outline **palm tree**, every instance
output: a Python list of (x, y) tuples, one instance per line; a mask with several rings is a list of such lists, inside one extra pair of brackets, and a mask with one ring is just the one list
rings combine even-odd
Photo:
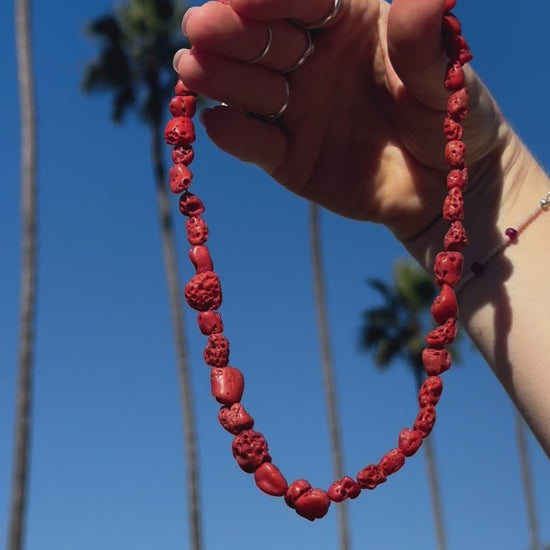
[[(344, 476), (343, 455), (341, 437), (341, 425), (339, 417), (335, 387), (333, 358), (331, 350), (326, 302), (326, 295), (322, 256), (319, 217), (319, 207), (313, 203), (309, 203), (309, 230), (315, 300), (321, 357), (321, 364), (327, 411), (327, 416), (331, 446), (331, 452), (335, 479), (340, 479)], [(339, 503), (338, 509), (340, 544), (340, 550), (346, 550), (350, 549), (349, 525), (346, 501)]]
[(181, 36), (180, 25), (185, 8), (171, 0), (129, 0), (113, 13), (94, 20), (88, 25), (88, 33), (100, 43), (100, 55), (87, 65), (82, 84), (84, 92), (109, 92), (113, 95), (112, 110), (112, 120), (120, 123), (129, 109), (135, 109), (150, 131), (150, 149), (155, 185), (163, 254), (170, 304), (182, 409), (186, 455), (188, 498), (191, 533), (191, 546), (193, 550), (201, 550), (202, 543), (199, 497), (199, 473), (194, 413), (191, 391), (188, 356), (174, 236), (169, 197), (166, 182), (166, 170), (163, 158), (163, 130), (165, 114), (175, 81), (172, 66), (172, 58), (175, 51), (186, 45)]
[[(422, 359), (422, 351), (425, 346), (424, 335), (430, 319), (429, 309), (436, 294), (434, 285), (426, 273), (419, 267), (407, 261), (399, 261), (394, 265), (393, 284), (389, 285), (378, 279), (369, 279), (368, 284), (380, 293), (384, 300), (384, 305), (364, 311), (364, 324), (361, 330), (361, 347), (373, 351), (376, 366), (382, 369), (389, 368), (398, 357), (409, 366), (414, 377), (417, 390), (422, 385), (425, 375)], [(423, 444), (438, 549), (443, 550), (447, 548), (434, 448), (432, 442), (432, 436), (428, 436)]]
[(37, 223), (36, 184), (37, 162), (35, 87), (30, 27), (31, 11), (30, 0), (15, 0), (15, 24), (18, 85), (21, 110), (21, 208), (22, 230), (22, 257), (20, 303), (20, 319), (17, 373), (17, 384), (12, 485), (7, 550), (19, 550), (23, 547), (24, 541), (30, 453), (34, 345), (37, 267)]

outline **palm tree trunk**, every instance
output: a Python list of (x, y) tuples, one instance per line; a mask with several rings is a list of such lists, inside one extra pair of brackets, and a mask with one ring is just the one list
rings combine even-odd
[[(439, 478), (436, 465), (435, 450), (433, 445), (432, 436), (428, 436), (423, 442), (422, 447), (424, 451), (425, 462), (430, 496), (434, 521), (436, 540), (438, 550), (446, 550), (447, 547), (443, 515), (443, 509), (441, 501)], [(423, 381), (423, 371), (415, 367), (416, 386), (418, 391)]]
[(530, 542), (529, 550), (541, 550), (540, 540), (538, 530), (538, 525), (534, 495), (531, 471), (528, 454), (527, 443), (527, 433), (526, 426), (520, 414), (516, 411), (515, 415), (516, 435), (519, 457), (522, 481), (525, 496), (527, 516), (529, 528)]
[[(326, 300), (326, 295), (320, 237), (319, 208), (316, 204), (310, 203), (309, 208), (309, 230), (315, 300), (319, 338), (321, 353), (321, 362), (331, 446), (331, 450), (335, 479), (340, 479), (344, 476), (343, 469), (343, 456), (341, 437), (341, 425), (338, 412), (334, 375), (334, 366), (330, 341)], [(349, 550), (350, 546), (349, 525), (347, 504), (344, 500), (338, 507), (340, 550)]]
[(187, 345), (185, 337), (185, 329), (179, 277), (177, 263), (177, 258), (170, 207), (169, 195), (166, 184), (166, 172), (162, 158), (162, 140), (161, 125), (160, 121), (152, 126), (151, 145), (152, 162), (153, 162), (160, 230), (171, 313), (177, 365), (184, 431), (184, 441), (186, 456), (188, 500), (191, 534), (191, 550), (202, 550), (202, 537), (199, 496), (199, 471), (193, 400), (192, 398)]
[(22, 249), (19, 344), (18, 349), (17, 384), (12, 485), (7, 550), (22, 550), (24, 541), (30, 456), (32, 397), (37, 268), (37, 226), (36, 183), (37, 161), (35, 88), (33, 68), (30, 26), (31, 7), (30, 0), (15, 0), (15, 23), (18, 79), (21, 119), (21, 197)]

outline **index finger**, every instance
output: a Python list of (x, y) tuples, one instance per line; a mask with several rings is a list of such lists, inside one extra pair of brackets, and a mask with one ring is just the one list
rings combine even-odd
[(226, 0), (221, 0), (227, 3), (238, 13), (244, 17), (261, 21), (269, 21), (275, 19), (289, 19), (300, 23), (305, 26), (324, 26), (324, 21), (330, 17), (330, 23), (338, 17), (343, 10), (346, 0)]

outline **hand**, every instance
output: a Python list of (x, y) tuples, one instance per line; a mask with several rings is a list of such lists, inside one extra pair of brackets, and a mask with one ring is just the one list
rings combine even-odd
[[(222, 149), (244, 161), (257, 164), (289, 190), (346, 217), (384, 223), (404, 242), (422, 232), (438, 216), (446, 193), (443, 124), (449, 92), (443, 86), (446, 63), (441, 42), (441, 23), (445, 0), (394, 0), (392, 4), (376, 0), (344, 0), (335, 21), (315, 34), (315, 51), (300, 68), (285, 74), (281, 73), (298, 59), (307, 46), (307, 31), (289, 21), (316, 22), (329, 12), (334, 0), (230, 0), (229, 4), (214, 1), (189, 11), (183, 23), (193, 50), (181, 52), (175, 63), (183, 82), (199, 93), (228, 105), (204, 111), (202, 118), (209, 136)], [(466, 71), (472, 111), (465, 123), (468, 165), (486, 164), (481, 172), (486, 174), (497, 161), (507, 139), (508, 129), (486, 89), (470, 69)], [(253, 113), (261, 117), (276, 112), (286, 100), (285, 77), (289, 85), (288, 107), (276, 125), (244, 113)], [(257, 63), (248, 62), (263, 52), (268, 36), (268, 21), (273, 41), (266, 55)]]

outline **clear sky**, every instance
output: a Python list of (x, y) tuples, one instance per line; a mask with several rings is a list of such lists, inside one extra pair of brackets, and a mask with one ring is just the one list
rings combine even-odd
[[(33, 453), (27, 550), (174, 549), (189, 548), (179, 402), (146, 130), (131, 118), (120, 128), (110, 124), (108, 97), (84, 97), (78, 90), (83, 68), (97, 49), (83, 34), (84, 23), (112, 8), (108, 0), (34, 2), (34, 32), (39, 108), (40, 262)], [(232, 364), (244, 371), (247, 383), (243, 402), (270, 443), (271, 455), (290, 481), (305, 476), (314, 486), (327, 487), (332, 480), (314, 315), (305, 202), (280, 189), (255, 168), (241, 164), (215, 149), (199, 128), (194, 188), (207, 205), (211, 251), (224, 288), (223, 318), (232, 346)], [(482, 359), (466, 344), (463, 364), (447, 374), (434, 437), (440, 472), (449, 550), (477, 549), (526, 550), (528, 535), (515, 441), (512, 406)], [(401, 363), (381, 375), (357, 346), (362, 311), (378, 299), (364, 283), (368, 277), (390, 278), (393, 262), (405, 253), (385, 229), (324, 214), (322, 221), (331, 322), (348, 473), (353, 474), (394, 446), (398, 430), (413, 423), (416, 408), (413, 379)], [(255, 488), (252, 478), (238, 469), (230, 453), (231, 437), (216, 422), (218, 406), (210, 396), (209, 374), (200, 357), (205, 339), (194, 326), (194, 312), (187, 312), (193, 384), (198, 421), (205, 549), (335, 549), (337, 535), (335, 506), (323, 521), (310, 523)], [(550, 5), (546, 0), (486, 2), (462, 0), (457, 10), (475, 55), (474, 66), (490, 86), (509, 119), (543, 164), (550, 165), (547, 40)], [(0, 539), (4, 541), (11, 466), (19, 281), (19, 127), (11, 1), (0, 5), (0, 46), (2, 65), (0, 151), (3, 169), (0, 208)], [(423, 458), (420, 453), (387, 484), (353, 502), (350, 511), (354, 550), (433, 550), (435, 545)], [(550, 464), (532, 437), (529, 442), (542, 540), (550, 544)], [(183, 281), (191, 276), (182, 219), (177, 228)]]

